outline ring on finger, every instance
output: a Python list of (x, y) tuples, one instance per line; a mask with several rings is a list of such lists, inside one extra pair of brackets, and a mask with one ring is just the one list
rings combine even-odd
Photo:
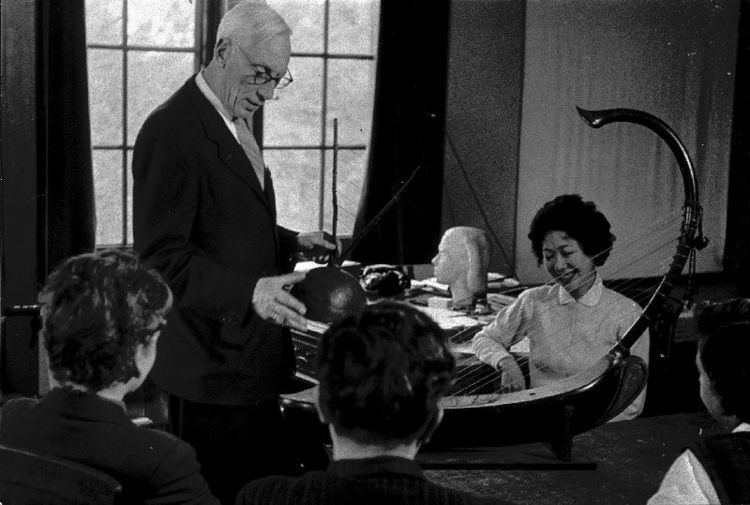
[(274, 323), (278, 323), (279, 320), (281, 316), (281, 314), (277, 312), (274, 314), (272, 319)]

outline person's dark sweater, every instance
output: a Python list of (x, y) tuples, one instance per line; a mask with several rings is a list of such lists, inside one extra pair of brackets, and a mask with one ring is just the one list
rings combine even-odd
[(383, 504), (394, 505), (509, 505), (509, 502), (489, 497), (482, 497), (446, 488), (426, 480), (418, 463), (410, 459), (389, 456), (360, 459), (345, 459), (334, 461), (326, 471), (312, 471), (298, 478), (277, 476), (264, 478), (247, 484), (237, 497), (236, 505), (311, 505), (315, 504), (340, 505), (348, 504), (365, 505)]
[(194, 451), (188, 444), (167, 433), (144, 427), (138, 427), (127, 417), (124, 406), (91, 393), (65, 388), (53, 390), (37, 404), (13, 410), (4, 415), (0, 427), (0, 443), (38, 453), (61, 457), (98, 469), (118, 480), (123, 487), (123, 503), (196, 504), (219, 504), (201, 475)]

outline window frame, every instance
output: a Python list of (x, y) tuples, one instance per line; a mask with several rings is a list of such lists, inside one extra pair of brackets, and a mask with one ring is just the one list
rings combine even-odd
[[(264, 151), (303, 150), (319, 150), (319, 160), (318, 175), (320, 183), (318, 194), (318, 229), (323, 230), (325, 225), (326, 205), (326, 179), (325, 175), (326, 163), (326, 152), (334, 150), (333, 138), (328, 139), (328, 72), (330, 60), (356, 60), (375, 61), (377, 54), (353, 53), (333, 53), (329, 51), (331, 8), (331, 0), (324, 0), (323, 47), (322, 52), (291, 52), (291, 58), (309, 58), (322, 60), (322, 70), (320, 135), (318, 144), (278, 144), (266, 145), (263, 138), (264, 134), (263, 119), (265, 115), (265, 108), (259, 122), (254, 125), (260, 133), (259, 145)], [(369, 144), (337, 144), (338, 151), (363, 151), (369, 149)], [(347, 234), (342, 234), (341, 237), (352, 237)], [(380, 0), (370, 0), (375, 3)]]
[[(120, 241), (116, 243), (100, 243), (97, 236), (96, 248), (133, 247), (129, 238), (133, 215), (129, 212), (130, 202), (129, 173), (136, 132), (128, 132), (128, 71), (129, 53), (138, 51), (184, 53), (192, 53), (194, 57), (193, 71), (198, 73), (203, 63), (202, 59), (204, 51), (203, 42), (211, 26), (217, 27), (222, 14), (210, 8), (208, 13), (205, 6), (213, 0), (193, 0), (194, 10), (194, 26), (193, 45), (180, 47), (172, 46), (136, 44), (128, 44), (128, 12), (129, 0), (122, 0), (122, 14), (121, 37), (119, 43), (86, 43), (86, 50), (107, 50), (118, 51), (122, 57), (121, 74), (121, 142), (115, 144), (107, 143), (96, 144), (92, 142), (92, 156), (96, 151), (109, 152), (119, 152), (121, 156), (121, 218)], [(320, 121), (320, 133), (319, 142), (315, 144), (264, 144), (264, 123), (265, 109), (254, 117), (254, 127), (259, 145), (264, 151), (309, 150), (319, 151), (319, 163), (317, 174), (319, 185), (317, 204), (319, 229), (324, 229), (326, 214), (326, 155), (335, 148), (326, 126), (329, 119), (329, 90), (328, 79), (330, 62), (336, 60), (346, 60), (375, 61), (377, 49), (372, 54), (362, 53), (334, 53), (329, 51), (331, 12), (331, 0), (324, 0), (322, 52), (292, 52), (292, 58), (310, 58), (322, 61)], [(369, 143), (337, 144), (338, 151), (366, 151), (369, 147)], [(217, 19), (202, 19), (204, 15), (211, 17), (216, 14)], [(232, 2), (226, 8), (233, 7)], [(341, 234), (346, 237), (351, 235)]]
[(194, 14), (193, 47), (183, 47), (156, 45), (128, 44), (128, 10), (129, 0), (122, 0), (122, 19), (120, 43), (116, 44), (98, 43), (86, 43), (86, 51), (88, 56), (90, 50), (106, 50), (119, 51), (122, 57), (121, 80), (121, 104), (122, 108), (121, 123), (122, 133), (121, 142), (116, 144), (91, 144), (92, 156), (95, 151), (120, 152), (121, 156), (121, 180), (122, 184), (121, 205), (121, 239), (119, 243), (100, 243), (96, 241), (96, 248), (111, 248), (115, 247), (124, 248), (132, 247), (132, 243), (128, 239), (132, 216), (129, 210), (129, 188), (128, 174), (130, 167), (134, 142), (137, 132), (129, 136), (128, 125), (128, 57), (130, 52), (146, 51), (153, 52), (194, 53), (193, 73), (197, 72), (201, 65), (202, 41), (204, 37), (205, 25), (202, 21), (201, 14), (204, 10), (204, 0), (193, 0)]

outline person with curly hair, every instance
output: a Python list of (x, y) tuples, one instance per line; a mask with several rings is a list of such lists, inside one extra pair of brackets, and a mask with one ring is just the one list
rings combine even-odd
[(750, 388), (750, 368), (747, 363), (747, 358), (750, 353), (750, 322), (745, 321), (723, 325), (700, 342), (695, 362), (699, 372), (700, 396), (709, 413), (730, 432), (707, 437), (682, 453), (674, 462), (665, 475), (658, 491), (649, 501), (648, 505), (730, 503), (750, 503), (750, 404), (747, 393)]
[[(499, 312), (494, 321), (476, 335), (471, 343), (478, 360), (504, 371), (502, 381), (504, 390), (524, 389), (525, 379), (508, 348), (528, 336), (529, 341), (528, 371), (530, 387), (537, 387), (552, 384), (587, 369), (610, 350), (639, 316), (642, 310), (634, 301), (604, 286), (596, 268), (606, 262), (615, 240), (609, 221), (593, 202), (584, 200), (580, 195), (570, 194), (559, 196), (543, 205), (532, 220), (528, 236), (539, 266), (545, 268), (553, 280), (549, 284), (525, 290), (514, 303)], [(641, 413), (645, 399), (645, 389), (615, 420), (632, 419)], [(646, 331), (630, 351), (648, 363), (649, 337)]]
[(396, 302), (381, 302), (365, 307), (360, 313), (346, 317), (333, 325), (323, 336), (319, 345), (317, 363), (319, 381), (317, 406), (321, 420), (328, 425), (333, 447), (333, 461), (326, 471), (311, 471), (301, 477), (269, 477), (248, 483), (238, 497), (236, 505), (315, 504), (435, 504), (499, 504), (507, 502), (448, 489), (427, 481), (414, 459), (421, 445), (427, 442), (442, 419), (441, 399), (449, 388), (454, 374), (455, 360), (447, 346), (444, 333), (434, 321), (414, 307)]
[(4, 417), (0, 430), (0, 442), (23, 449), (69, 459), (103, 471), (122, 483), (124, 503), (161, 503), (219, 504), (202, 476), (193, 448), (175, 436), (135, 424), (126, 413), (124, 397), (142, 384), (154, 364), (158, 337), (173, 303), (171, 291), (157, 272), (147, 267), (135, 256), (118, 250), (75, 256), (65, 261), (52, 272), (40, 294), (42, 326), (41, 336), (49, 358), (48, 368), (52, 390), (36, 404), (27, 402)]

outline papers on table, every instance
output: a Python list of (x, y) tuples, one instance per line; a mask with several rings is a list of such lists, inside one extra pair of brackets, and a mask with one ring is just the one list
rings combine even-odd
[(451, 329), (463, 327), (477, 326), (483, 324), (475, 318), (467, 315), (463, 312), (459, 312), (444, 308), (421, 306), (415, 305), (415, 307), (429, 316), (443, 329)]

